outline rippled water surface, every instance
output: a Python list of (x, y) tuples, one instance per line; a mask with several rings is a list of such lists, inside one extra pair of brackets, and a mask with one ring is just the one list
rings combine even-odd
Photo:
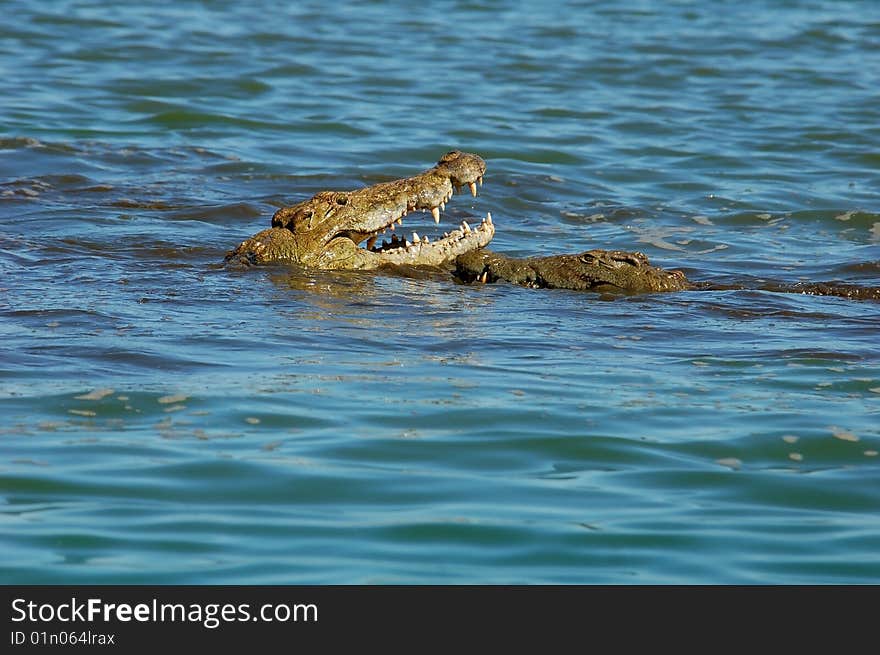
[[(588, 293), (455, 284), (444, 272), (326, 273), (279, 267), (230, 272), (221, 266), (224, 252), (267, 225), (273, 210), (324, 189), (349, 189), (416, 173), (453, 147), (480, 153), (488, 162), (486, 182), (478, 198), (455, 196), (439, 230), (491, 210), (498, 229), (493, 249), (516, 255), (571, 252), (597, 247), (642, 250), (661, 266), (683, 268), (692, 279), (758, 286), (767, 281), (831, 280), (880, 285), (880, 7), (872, 0), (544, 2), (438, 1), (417, 8), (402, 2), (161, 1), (150, 3), (6, 0), (0, 36), (0, 581), (33, 583), (538, 583), (880, 583), (880, 303), (760, 291), (704, 291), (604, 299)], [(411, 216), (405, 226), (434, 237), (431, 219)]]

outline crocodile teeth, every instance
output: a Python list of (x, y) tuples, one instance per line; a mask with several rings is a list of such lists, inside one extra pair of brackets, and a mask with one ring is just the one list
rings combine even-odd
[(471, 233), (471, 229), (469, 225), (466, 221), (462, 221), (462, 228), (465, 234)]
[(412, 239), (414, 243), (419, 243), (421, 240), (419, 236), (416, 232), (413, 232), (412, 235)]
[(475, 182), (470, 182), (468, 185), (470, 189), (472, 196), (476, 197), (477, 195), (477, 186)]
[(393, 232), (395, 230), (395, 226), (393, 222), (389, 225), (389, 229)]
[(492, 224), (492, 220), (491, 213), (488, 213), (487, 211), (486, 222), (491, 225)]
[(398, 218), (397, 220), (397, 224), (400, 225), (402, 225), (402, 218)]
[(422, 238), (422, 243), (430, 243), (430, 241), (428, 237), (426, 236)]
[(377, 236), (373, 236), (368, 239), (366, 245), (367, 249), (371, 250), (374, 246), (377, 240)]
[(435, 207), (431, 209), (431, 213), (433, 217), (436, 224), (439, 224), (440, 218), (440, 209), (439, 207)]
[(440, 203), (439, 208), (441, 211), (445, 211), (446, 207), (444, 206), (446, 205), (445, 201)]
[(478, 183), (481, 187), (483, 184), (483, 176), (479, 176), (478, 179)]
[(488, 272), (484, 271), (480, 277), (478, 278), (480, 282), (484, 284), (487, 282), (487, 278)]

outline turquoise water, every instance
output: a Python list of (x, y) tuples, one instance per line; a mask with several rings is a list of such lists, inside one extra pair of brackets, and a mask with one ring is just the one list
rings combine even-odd
[[(731, 282), (834, 280), (877, 286), (880, 280), (880, 9), (873, 0), (658, 2), (433, 2), (415, 9), (405, 2), (305, 3), (174, 0), (140, 7), (115, 1), (5, 1), (0, 34), (0, 581), (11, 583), (878, 583), (880, 571), (880, 303), (753, 291), (689, 292), (602, 300), (588, 293), (455, 284), (441, 271), (395, 275), (316, 272), (280, 267), (228, 272), (220, 264), (226, 250), (266, 226), (273, 211), (326, 188), (347, 189), (417, 173), (453, 147), (480, 153), (489, 165), (480, 197), (455, 196), (439, 230), (490, 210), (497, 226), (494, 250), (519, 255), (568, 252), (599, 247), (644, 250), (659, 266), (683, 268), (692, 279)], [(433, 222), (415, 217), (406, 227), (434, 237)]]

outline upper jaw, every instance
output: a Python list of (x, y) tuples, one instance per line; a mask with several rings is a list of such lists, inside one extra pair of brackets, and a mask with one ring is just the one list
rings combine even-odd
[[(482, 184), (487, 165), (479, 156), (458, 151), (452, 151), (443, 156), (434, 167), (416, 176), (375, 185), (347, 193), (345, 205), (336, 213), (337, 229), (329, 239), (346, 237), (370, 253), (390, 254), (397, 249), (408, 250), (414, 246), (427, 252), (428, 236), (421, 237), (413, 231), (411, 239), (393, 233), (390, 239), (379, 240), (382, 235), (403, 225), (403, 220), (411, 211), (429, 211), (436, 225), (440, 225), (441, 215), (457, 189), (467, 186), (473, 196), (477, 196), (477, 186)], [(445, 233), (443, 238), (435, 237), (435, 243), (456, 251), (455, 242), (463, 238), (462, 244), (480, 242), (479, 248), (487, 244), (494, 232), (490, 215), (474, 230), (475, 234), (470, 237), (471, 227), (465, 222), (450, 233)]]
[(440, 214), (457, 190), (467, 185), (473, 196), (477, 196), (477, 186), (482, 184), (486, 168), (485, 160), (476, 155), (455, 150), (444, 155), (435, 166), (415, 176), (377, 184), (350, 192), (320, 192), (310, 199), (293, 206), (280, 208), (273, 217), (271, 226), (287, 228), (294, 232), (310, 232), (316, 236), (323, 232), (324, 243), (341, 236), (347, 236), (358, 243), (387, 229), (393, 230), (409, 212), (416, 210), (430, 211), (436, 224), (440, 222)]

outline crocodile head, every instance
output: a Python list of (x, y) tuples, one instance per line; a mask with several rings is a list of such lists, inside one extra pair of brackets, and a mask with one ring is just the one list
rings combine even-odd
[[(473, 228), (465, 222), (433, 241), (414, 232), (408, 238), (395, 232), (409, 212), (419, 210), (430, 211), (436, 224), (440, 222), (440, 212), (458, 188), (467, 187), (475, 197), (487, 166), (480, 156), (453, 150), (444, 155), (434, 167), (416, 176), (379, 184), (349, 192), (324, 191), (301, 203), (280, 209), (274, 214), (271, 227), (246, 240), (226, 256), (227, 262), (242, 264), (291, 263), (322, 269), (371, 269), (390, 264), (437, 265), (452, 261), (459, 255), (487, 245), (494, 235), (494, 226), (489, 215)], [(379, 240), (386, 231), (392, 232), (390, 239)]]

